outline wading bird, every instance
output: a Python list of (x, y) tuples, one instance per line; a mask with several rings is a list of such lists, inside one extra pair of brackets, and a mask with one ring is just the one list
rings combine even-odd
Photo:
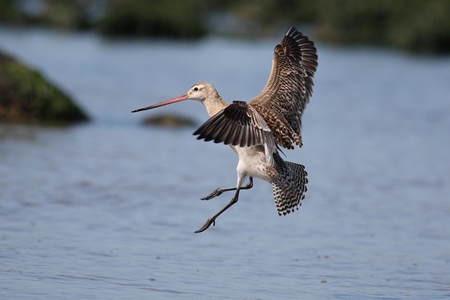
[[(234, 196), (228, 204), (208, 220), (195, 233), (203, 232), (215, 223), (216, 218), (238, 201), (240, 190), (253, 188), (253, 176), (269, 182), (272, 186), (275, 203), (279, 215), (285, 215), (295, 210), (301, 203), (305, 196), (307, 180), (307, 173), (303, 165), (285, 161), (279, 155), (280, 146), (289, 149), (293, 149), (295, 145), (302, 147), (301, 132), (302, 126), (301, 119), (307, 103), (312, 95), (313, 80), (318, 64), (317, 52), (313, 42), (295, 28), (290, 26), (281, 42), (275, 47), (271, 73), (268, 82), (260, 94), (250, 102), (236, 101), (228, 103), (223, 100), (213, 85), (205, 82), (199, 82), (193, 85), (186, 94), (154, 105), (135, 110), (133, 112), (143, 111), (186, 100), (195, 100), (201, 102), (205, 107), (210, 118), (194, 132), (198, 139), (229, 145), (238, 154), (239, 158), (237, 169), (237, 187), (219, 188), (201, 200), (209, 200), (228, 191), (235, 191)], [(248, 185), (242, 185), (248, 176), (249, 180)]]

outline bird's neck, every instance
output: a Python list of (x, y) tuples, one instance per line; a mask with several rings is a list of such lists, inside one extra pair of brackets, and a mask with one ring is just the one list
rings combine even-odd
[(222, 99), (220, 95), (214, 95), (216, 96), (211, 96), (205, 99), (203, 102), (209, 116), (211, 117), (218, 113), (218, 112), (222, 110), (229, 105), (229, 104)]

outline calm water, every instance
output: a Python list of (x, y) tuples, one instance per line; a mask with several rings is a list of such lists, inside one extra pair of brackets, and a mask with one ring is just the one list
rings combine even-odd
[(194, 83), (199, 80), (212, 82), (226, 100), (250, 100), (262, 89), (268, 79), (275, 40), (251, 42), (210, 39), (197, 43), (158, 41), (104, 41), (91, 34), (66, 34), (37, 30), (19, 31), (2, 28), (0, 32), (0, 48), (36, 68), (74, 97), (93, 119), (92, 123), (66, 128), (48, 128), (0, 124), (0, 299), (390, 299), (444, 299), (450, 296), (450, 58), (420, 58), (383, 50), (334, 48), (319, 44), (319, 69), (316, 77), (314, 95), (304, 117), (304, 148), (286, 152), (288, 160), (304, 164), (309, 174), (309, 189), (302, 207), (292, 215), (280, 218), (276, 212), (270, 185), (257, 179), (252, 190), (242, 192), (239, 203), (218, 218), (216, 226), (201, 234), (192, 233), (209, 217), (227, 203), (232, 195), (227, 193), (211, 201), (198, 200), (216, 188), (235, 185), (237, 157), (228, 147), (197, 141), (191, 134), (196, 128), (175, 129), (144, 127), (138, 123), (146, 116), (172, 112), (195, 118), (200, 123), (208, 118), (204, 108), (194, 101), (132, 115), (131, 110), (182, 94)]

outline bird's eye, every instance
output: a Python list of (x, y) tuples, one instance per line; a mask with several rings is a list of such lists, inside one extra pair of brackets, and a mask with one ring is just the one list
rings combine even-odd
[(198, 87), (194, 87), (193, 91), (194, 89), (194, 91), (198, 91)]

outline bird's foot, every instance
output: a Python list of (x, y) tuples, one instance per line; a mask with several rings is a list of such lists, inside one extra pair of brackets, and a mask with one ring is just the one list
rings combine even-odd
[(213, 226), (215, 226), (215, 225), (215, 219), (208, 219), (205, 223), (199, 230), (195, 231), (195, 233), (200, 233), (204, 231), (210, 227), (212, 223)]
[(221, 195), (224, 192), (219, 188), (217, 189), (207, 196), (200, 199), (203, 200), (209, 200)]

